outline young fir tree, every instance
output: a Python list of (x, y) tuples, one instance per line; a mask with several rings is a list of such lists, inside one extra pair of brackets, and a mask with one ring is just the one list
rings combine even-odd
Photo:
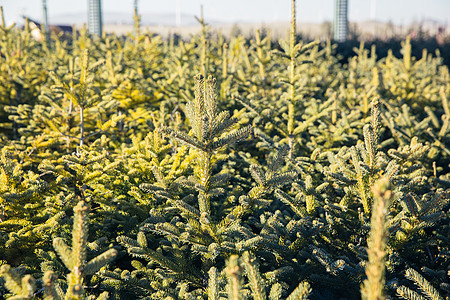
[[(85, 299), (85, 283), (86, 277), (95, 273), (115, 258), (117, 254), (117, 250), (111, 249), (95, 257), (87, 262), (87, 254), (88, 218), (89, 208), (85, 202), (81, 200), (74, 208), (74, 219), (72, 235), (72, 243), (71, 247), (67, 245), (63, 238), (53, 238), (53, 246), (66, 267), (70, 270), (65, 283), (66, 289), (62, 289), (56, 279), (56, 275), (52, 270), (48, 270), (44, 275), (42, 282), (44, 289), (44, 299), (50, 299), (54, 300), (63, 299), (69, 300), (80, 299)], [(35, 295), (36, 283), (35, 279), (30, 275), (26, 275), (22, 277), (8, 265), (3, 265), (0, 271), (5, 281), (5, 285), (14, 296), (9, 299), (33, 299)], [(103, 292), (97, 299), (107, 299), (109, 293)]]
[[(267, 205), (262, 196), (274, 188), (295, 179), (295, 172), (278, 173), (286, 148), (275, 157), (267, 172), (257, 165), (251, 165), (250, 171), (257, 184), (247, 194), (239, 196), (239, 203), (232, 203), (224, 193), (229, 189), (222, 184), (231, 177), (225, 173), (213, 174), (218, 150), (238, 140), (245, 138), (251, 130), (250, 126), (228, 132), (230, 127), (237, 123), (237, 119), (229, 117), (227, 112), (217, 112), (213, 79), (204, 80), (202, 75), (196, 76), (195, 99), (186, 108), (188, 118), (192, 127), (190, 134), (164, 127), (159, 130), (165, 134), (171, 136), (175, 140), (190, 147), (195, 160), (194, 175), (187, 178), (179, 178), (171, 183), (166, 181), (161, 169), (157, 166), (151, 168), (156, 180), (156, 184), (142, 184), (140, 188), (153, 194), (155, 198), (166, 199), (169, 206), (160, 212), (152, 209), (150, 218), (142, 226), (136, 240), (123, 236), (118, 239), (128, 250), (131, 255), (151, 261), (170, 271), (164, 275), (171, 282), (177, 278), (187, 280), (195, 289), (201, 287), (201, 279), (215, 262), (219, 261), (230, 254), (260, 247), (264, 237), (250, 232), (240, 225), (240, 220), (253, 211)], [(153, 250), (154, 242), (150, 242), (144, 232), (164, 236), (158, 249), (164, 249), (171, 255), (163, 255), (158, 251)], [(179, 186), (196, 192), (196, 194), (180, 195)], [(104, 276), (116, 280), (126, 280), (108, 271)], [(155, 287), (142, 282), (139, 286), (149, 291), (155, 290)], [(195, 256), (201, 257), (200, 274), (197, 270), (197, 260)], [(238, 237), (240, 229), (247, 234), (245, 238)], [(194, 294), (202, 291), (193, 289)], [(137, 271), (143, 272), (142, 266)], [(194, 257), (189, 251), (194, 251)]]
[[(54, 131), (59, 131), (61, 135), (69, 139), (76, 140), (80, 147), (84, 145), (87, 139), (102, 132), (114, 123), (118, 122), (118, 118), (107, 120), (96, 119), (95, 125), (89, 129), (86, 114), (90, 108), (97, 109), (102, 106), (108, 108), (115, 103), (112, 101), (105, 101), (102, 98), (100, 90), (94, 86), (94, 77), (91, 73), (97, 68), (105, 62), (101, 60), (89, 66), (89, 53), (86, 49), (80, 58), (70, 65), (69, 74), (65, 73), (62, 78), (55, 72), (50, 73), (51, 78), (56, 84), (51, 91), (44, 92), (41, 97), (43, 101), (47, 101), (54, 106), (60, 101), (67, 99), (68, 105), (59, 111), (64, 111), (68, 109), (67, 114), (70, 115), (74, 113), (78, 114), (77, 126), (71, 129), (70, 124), (56, 124), (54, 119), (47, 119), (46, 122)], [(99, 104), (102, 99), (103, 103)], [(67, 115), (63, 119), (67, 119)]]
[[(45, 230), (45, 226), (43, 222), (46, 218), (39, 214), (45, 209), (45, 203), (43, 202), (44, 194), (49, 188), (48, 184), (32, 171), (25, 172), (20, 163), (14, 156), (12, 151), (5, 146), (0, 153), (0, 229), (1, 243), (0, 250), (1, 260), (6, 260), (11, 263), (20, 262), (24, 256), (28, 258), (34, 250), (44, 244), (41, 239), (48, 238), (52, 231)], [(60, 216), (56, 216), (53, 220), (47, 219), (48, 224), (54, 224)]]
[(385, 294), (384, 290), (385, 282), (385, 265), (387, 238), (388, 234), (387, 227), (388, 208), (393, 197), (392, 192), (389, 187), (389, 180), (386, 178), (382, 178), (376, 182), (373, 190), (374, 194), (374, 198), (371, 221), (371, 228), (368, 243), (368, 262), (366, 268), (366, 273), (367, 277), (362, 288), (362, 295), (364, 299), (376, 300), (379, 299), (385, 299)]
[[(268, 281), (263, 278), (263, 274), (260, 273), (259, 266), (254, 255), (250, 252), (246, 251), (241, 256), (235, 255), (230, 256), (227, 262), (225, 269), (219, 273), (216, 267), (212, 267), (208, 273), (208, 300), (217, 300), (226, 295), (228, 299), (236, 300), (250, 298), (257, 300), (263, 300), (267, 299), (272, 300), (287, 299), (291, 300), (298, 299), (307, 299), (312, 290), (307, 282), (301, 282), (289, 295), (283, 296), (283, 288), (281, 284), (277, 282), (271, 285)], [(244, 275), (248, 280), (244, 281)]]
[(30, 107), (36, 104), (36, 101), (39, 91), (38, 87), (43, 84), (47, 75), (44, 59), (46, 56), (46, 49), (42, 43), (33, 38), (28, 19), (26, 21), (24, 30), (19, 30), (14, 23), (7, 28), (3, 12), (3, 7), (1, 7), (0, 44), (1, 51), (0, 60), (2, 67), (0, 70), (0, 126), (3, 130), (0, 134), (0, 140), (7, 135), (9, 138), (16, 139), (20, 137), (19, 133), (20, 125), (17, 121), (17, 116), (16, 111), (20, 105), (26, 105)]

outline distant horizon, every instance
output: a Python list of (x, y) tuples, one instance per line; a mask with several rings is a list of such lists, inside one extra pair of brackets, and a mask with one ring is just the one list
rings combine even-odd
[[(140, 0), (138, 6), (140, 15), (168, 15), (173, 16), (173, 20), (167, 20), (163, 23), (172, 23), (176, 25), (176, 16), (177, 12), (183, 16), (200, 16), (200, 6), (203, 5), (205, 21), (212, 23), (267, 23), (290, 22), (290, 0), (279, 1), (257, 0), (230, 0), (226, 2), (219, 0), (168, 0), (162, 1), (150, 0), (144, 1)], [(433, 21), (446, 26), (450, 26), (450, 0), (428, 0), (426, 4), (421, 0), (367, 0), (353, 1), (349, 0), (349, 21), (354, 23), (370, 21), (385, 23), (389, 21), (396, 25), (410, 25), (414, 23), (425, 21)], [(66, 22), (65, 24), (80, 24), (87, 23), (87, 8), (88, 0), (77, 1), (59, 0), (47, 0), (47, 7), (49, 24), (63, 24), (59, 19), (65, 16), (75, 15), (80, 18), (75, 21)], [(333, 22), (334, 0), (317, 0), (313, 1), (297, 1), (297, 21), (301, 23), (314, 23)], [(4, 0), (2, 4), (7, 25), (14, 23), (23, 24), (22, 14), (39, 22), (42, 22), (42, 0)], [(128, 24), (133, 22), (133, 0), (102, 0), (102, 6), (104, 20), (108, 20), (108, 14), (119, 14), (124, 15), (116, 23)], [(179, 25), (184, 26), (183, 17)], [(148, 22), (143, 18), (144, 24)], [(189, 20), (189, 24), (193, 23)]]
[[(82, 20), (79, 16), (87, 16), (87, 11), (80, 10), (80, 11), (65, 12), (49, 17), (49, 25), (78, 25), (87, 24), (87, 20)], [(103, 11), (103, 23), (112, 25), (119, 24), (133, 24), (134, 22), (132, 18), (128, 18), (128, 14), (121, 11), (114, 11)], [(163, 22), (153, 22), (149, 20), (141, 19), (142, 25), (165, 25), (176, 26), (176, 12), (143, 12), (139, 14), (144, 17), (147, 16), (165, 17), (169, 16), (173, 19), (167, 19)], [(224, 20), (208, 20), (207, 16), (205, 16), (206, 23), (213, 25), (218, 24), (260, 24), (283, 23), (287, 23), (291, 20), (278, 20), (266, 22), (264, 21), (257, 21), (235, 20), (230, 21)], [(191, 26), (199, 23), (195, 18), (196, 14), (181, 13), (182, 19), (181, 26)], [(405, 24), (393, 24), (398, 25), (409, 26), (417, 23), (430, 22), (435, 22), (440, 25), (448, 27), (450, 26), (448, 22), (438, 20), (431, 17), (420, 20), (413, 20), (409, 23)], [(371, 18), (356, 21), (348, 20), (352, 23), (363, 23), (370, 22), (386, 23), (390, 22), (377, 19), (369, 19)], [(315, 24), (322, 24), (326, 22), (333, 22), (333, 19), (328, 20), (327, 19), (320, 21), (316, 21), (312, 20), (308, 21), (297, 20), (298, 23)], [(62, 21), (62, 19), (66, 19), (71, 17), (79, 19), (77, 21), (73, 22)], [(113, 22), (110, 19), (119, 15), (123, 18)], [(40, 23), (41, 19), (37, 18), (37, 19), (24, 15), (24, 16)], [(23, 20), (22, 22), (17, 22), (18, 25), (23, 24)], [(188, 22), (185, 18), (189, 18)]]

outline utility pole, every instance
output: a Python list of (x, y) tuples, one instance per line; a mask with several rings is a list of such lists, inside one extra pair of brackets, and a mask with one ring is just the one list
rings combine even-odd
[(45, 39), (48, 40), (49, 34), (48, 18), (47, 9), (47, 2), (46, 0), (42, 0), (43, 17), (42, 20), (42, 30), (44, 31)]
[(138, 0), (134, 0), (134, 15), (133, 20), (134, 18), (135, 31), (136, 41), (138, 41), (140, 34), (140, 20), (141, 18), (138, 12)]
[(99, 36), (100, 38), (102, 35), (102, 10), (101, 6), (102, 6), (101, 0), (88, 0), (88, 30), (90, 34)]
[(335, 0), (335, 5), (334, 30), (334, 39), (339, 42), (343, 42), (346, 41), (348, 33), (348, 1), (346, 0)]

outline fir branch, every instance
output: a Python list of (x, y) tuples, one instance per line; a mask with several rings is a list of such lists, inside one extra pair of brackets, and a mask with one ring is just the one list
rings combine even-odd
[(264, 144), (267, 147), (271, 148), (275, 148), (273, 139), (266, 134), (260, 129), (256, 127), (254, 130), (254, 133), (255, 137), (259, 138)]
[(62, 292), (57, 282), (57, 275), (52, 271), (46, 271), (43, 277), (42, 282), (42, 283), (44, 287), (44, 300), (62, 300), (63, 298)]
[(241, 269), (238, 263), (238, 256), (236, 255), (232, 255), (228, 260), (227, 262), (226, 273), (228, 281), (227, 290), (228, 288), (228, 299), (231, 300), (240, 300), (242, 299), (241, 286), (241, 279), (240, 277)]
[(286, 299), (287, 300), (306, 300), (310, 293), (311, 293), (311, 289), (309, 283), (305, 282), (301, 282), (294, 290)]
[(376, 98), (372, 100), (371, 115), (372, 118), (371, 123), (371, 127), (373, 131), (374, 139), (374, 143), (378, 143), (379, 134), (379, 130), (381, 126), (380, 115), (381, 117), (381, 103), (379, 99)]
[(207, 193), (207, 196), (210, 197), (215, 197), (225, 194), (225, 189), (223, 188), (214, 188), (210, 189)]
[(376, 152), (376, 142), (374, 134), (374, 131), (371, 125), (368, 124), (364, 126), (363, 131), (365, 147), (369, 155), (369, 165), (372, 169), (374, 167)]
[(254, 249), (258, 247), (265, 242), (266, 242), (262, 236), (255, 236), (255, 237), (241, 241), (237, 243), (236, 244), (236, 248), (238, 251), (242, 251), (250, 249)]
[(259, 271), (259, 267), (254, 256), (247, 251), (242, 255), (244, 268), (248, 277), (254, 300), (266, 300), (265, 284), (263, 280)]
[(72, 91), (67, 84), (60, 79), (56, 73), (52, 72), (50, 72), (49, 75), (56, 84), (62, 88), (65, 94), (74, 104), (78, 106), (80, 102), (78, 98)]
[(234, 99), (241, 103), (241, 104), (251, 112), (257, 115), (259, 115), (259, 111), (258, 113), (257, 108), (243, 100), (239, 97), (236, 96)]
[(421, 275), (415, 270), (411, 268), (410, 268), (406, 270), (405, 274), (406, 278), (407, 278), (415, 283), (429, 299), (434, 300), (441, 300), (443, 299), (439, 294), (437, 290)]
[(275, 192), (275, 196), (281, 201), (287, 205), (290, 206), (293, 211), (301, 218), (305, 217), (307, 214), (306, 209), (298, 204), (298, 201), (296, 201), (290, 196), (281, 190), (276, 188)]
[(430, 214), (437, 211), (438, 210), (442, 209), (446, 204), (450, 202), (450, 191), (448, 190), (438, 189), (431, 199), (425, 202), (420, 210), (420, 216), (422, 217), (428, 214)]
[(166, 222), (165, 223), (161, 223), (155, 224), (153, 228), (154, 232), (165, 235), (168, 235), (177, 238), (180, 236), (180, 232), (178, 228), (170, 223)]
[(212, 266), (208, 272), (209, 277), (208, 284), (208, 300), (219, 300), (219, 290), (218, 273), (217, 268), (213, 267)]
[(281, 298), (283, 291), (283, 286), (279, 283), (277, 282), (272, 285), (271, 288), (269, 295), (269, 300), (277, 300), (281, 299)]
[(201, 190), (198, 196), (198, 203), (200, 212), (202, 213), (205, 218), (203, 219), (206, 220), (210, 213), (210, 200), (208, 195), (202, 191)]
[(201, 141), (195, 138), (190, 136), (183, 132), (176, 131), (170, 128), (166, 127), (160, 127), (159, 130), (163, 135), (169, 136), (181, 142), (181, 143), (199, 150), (204, 151), (205, 151), (205, 147)]
[(139, 185), (139, 188), (146, 193), (152, 193), (165, 192), (165, 188), (150, 184), (146, 183), (143, 183)]
[(332, 264), (333, 264), (329, 254), (324, 251), (324, 250), (319, 248), (315, 246), (310, 246), (313, 248), (312, 253), (314, 258), (322, 264), (325, 268), (327, 272), (332, 273), (334, 274), (332, 275), (337, 275), (335, 271), (332, 266)]
[(345, 176), (339, 173), (331, 172), (326, 172), (327, 175), (345, 184), (350, 185), (356, 184), (357, 182), (356, 180), (348, 178)]
[(220, 174), (213, 175), (210, 180), (210, 186), (212, 187), (216, 187), (221, 185), (225, 182), (231, 177), (230, 174), (226, 173), (218, 173)]
[(205, 106), (207, 115), (210, 120), (214, 120), (216, 117), (216, 107), (215, 92), (214, 94), (215, 89), (216, 79), (211, 76), (209, 76), (205, 84), (206, 88), (205, 89)]
[(88, 49), (85, 49), (81, 58), (81, 71), (79, 81), (80, 87), (81, 85), (81, 90), (83, 91), (85, 90), (85, 86), (87, 81), (88, 67), (89, 53)]
[(84, 201), (80, 201), (74, 208), (74, 220), (72, 234), (72, 245), (71, 264), (66, 266), (71, 270), (75, 267), (81, 266), (85, 263), (86, 257), (86, 249), (88, 233), (88, 217), (89, 207)]
[(298, 174), (297, 173), (292, 171), (293, 172), (286, 172), (279, 175), (276, 175), (270, 178), (267, 182), (267, 186), (275, 188), (274, 187), (284, 186), (282, 185), (288, 184), (295, 180), (298, 176)]
[(250, 171), (251, 176), (253, 177), (258, 184), (262, 185), (266, 185), (266, 179), (265, 174), (261, 167), (257, 165), (251, 165), (249, 169)]
[(53, 241), (53, 246), (56, 251), (63, 262), (65, 266), (67, 266), (70, 270), (72, 267), (72, 251), (68, 245), (66, 244), (62, 238), (54, 238)]
[(223, 111), (213, 120), (210, 139), (220, 135), (223, 132), (238, 122), (238, 118), (230, 118), (230, 113), (227, 111)]
[(445, 88), (443, 85), (440, 89), (439, 93), (442, 101), (442, 107), (443, 105), (445, 116), (446, 114), (449, 118), (450, 116), (450, 107), (448, 99), (446, 95)]
[(156, 166), (152, 166), (152, 172), (157, 182), (165, 189), (167, 189), (167, 185), (164, 178), (163, 174), (162, 174), (160, 169)]
[(406, 210), (413, 216), (417, 217), (419, 214), (419, 209), (417, 201), (414, 195), (410, 193), (409, 193), (400, 200), (402, 200), (400, 203), (405, 205)]
[(21, 277), (16, 271), (11, 269), (10, 265), (2, 265), (0, 268), (0, 275), (4, 278), (5, 282), (5, 287), (16, 296), (9, 299), (15, 298), (18, 299), (32, 299), (35, 289), (35, 280), (31, 275), (27, 275), (21, 278)]
[(266, 278), (267, 282), (268, 285), (273, 284), (274, 284), (279, 281), (284, 277), (292, 273), (294, 269), (290, 266), (284, 266), (286, 267), (281, 267), (272, 271), (264, 273), (264, 277)]
[(148, 246), (147, 243), (147, 239), (145, 235), (142, 231), (139, 231), (137, 235), (137, 241), (139, 246), (143, 248), (146, 248)]
[(396, 293), (397, 291), (397, 295), (405, 299), (410, 300), (427, 300), (427, 299), (416, 292), (404, 286), (400, 286), (402, 287), (397, 288)]
[(148, 248), (134, 247), (130, 247), (129, 249), (128, 247), (128, 252), (132, 255), (137, 257), (144, 258), (149, 261), (152, 260), (156, 262), (162, 267), (167, 269), (173, 272), (181, 274), (182, 273), (182, 268), (175, 262), (170, 259), (169, 259), (162, 254), (158, 252)]
[(92, 259), (84, 266), (84, 270), (83, 271), (84, 275), (92, 275), (95, 273), (111, 261), (116, 257), (118, 253), (116, 249), (110, 249)]
[(174, 203), (176, 207), (186, 214), (192, 217), (196, 218), (200, 218), (200, 211), (197, 209), (186, 203), (186, 200), (194, 198), (192, 197), (194, 196), (190, 195), (180, 200), (175, 200)]
[(127, 248), (136, 247), (141, 247), (139, 243), (137, 241), (130, 238), (126, 236), (119, 236), (116, 238), (117, 242), (118, 242), (123, 245)]
[(270, 164), (268, 169), (271, 174), (275, 173), (280, 167), (281, 165), (284, 161), (284, 159), (289, 150), (289, 146), (287, 145), (285, 145), (279, 149), (275, 156), (272, 160)]
[(216, 150), (217, 150), (227, 145), (230, 145), (235, 142), (242, 140), (246, 138), (250, 135), (253, 130), (253, 128), (251, 125), (247, 126), (231, 132), (220, 138), (216, 141), (212, 143), (211, 148), (211, 149)]

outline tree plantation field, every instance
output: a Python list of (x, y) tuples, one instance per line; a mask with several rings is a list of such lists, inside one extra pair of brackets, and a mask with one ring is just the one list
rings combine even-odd
[(0, 297), (14, 299), (314, 299), (449, 299), (450, 99), (450, 72), (440, 57), (423, 51), (422, 57), (413, 57), (409, 36), (402, 43), (402, 57), (398, 58), (389, 51), (386, 57), (376, 57), (376, 49), (354, 48), (355, 55), (342, 65), (334, 43), (305, 42), (296, 37), (295, 8), (288, 38), (274, 41), (268, 31), (256, 31), (253, 38), (236, 37), (229, 39), (211, 33), (201, 18), (202, 30), (187, 40), (167, 39), (139, 32), (137, 17), (135, 33), (125, 36), (91, 36), (83, 29), (71, 37), (54, 35), (36, 41), (28, 27), (0, 26)]

